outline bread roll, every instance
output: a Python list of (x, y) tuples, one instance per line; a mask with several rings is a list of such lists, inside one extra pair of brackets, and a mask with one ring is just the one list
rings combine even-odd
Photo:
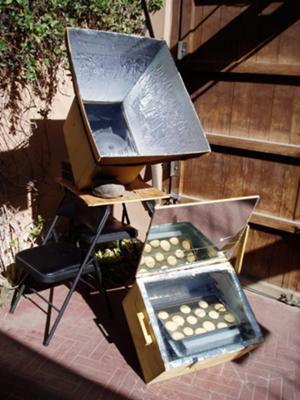
[(224, 315), (224, 319), (226, 322), (233, 323), (235, 321), (235, 317), (230, 313), (228, 313)]
[(167, 261), (169, 265), (174, 266), (177, 264), (176, 256), (175, 258), (173, 255), (169, 255), (171, 256), (168, 256)]
[(190, 327), (187, 327), (183, 328), (183, 333), (187, 336), (192, 336), (194, 334), (194, 330)]
[(225, 312), (226, 310), (225, 306), (221, 303), (216, 303), (214, 306), (215, 309), (220, 312)]
[(225, 322), (220, 322), (217, 324), (217, 328), (219, 329), (227, 327), (229, 325)]
[(158, 314), (159, 319), (163, 320), (167, 320), (169, 316), (169, 313), (165, 311), (160, 311)]
[(148, 256), (146, 257), (145, 258), (145, 265), (149, 268), (153, 268), (155, 265), (155, 261), (153, 257), (149, 256)]
[(201, 327), (197, 327), (195, 330), (195, 333), (196, 335), (206, 333), (206, 330), (205, 329)]
[(206, 309), (208, 307), (208, 303), (204, 300), (200, 300), (198, 303), (198, 304), (201, 308)]
[(174, 322), (170, 321), (168, 321), (165, 323), (165, 327), (168, 331), (173, 332), (175, 332), (177, 328), (177, 326)]
[(163, 241), (160, 241), (160, 246), (162, 249), (163, 250), (167, 252), (170, 251), (171, 246), (169, 242), (170, 241), (165, 240), (161, 240)]
[(158, 240), (151, 240), (150, 243), (151, 246), (155, 248), (159, 247), (160, 243), (160, 241)]
[(219, 317), (219, 313), (217, 311), (213, 310), (210, 310), (208, 314), (210, 318), (214, 319), (218, 319)]
[(193, 252), (189, 252), (187, 255), (187, 261), (191, 263), (195, 261), (196, 259), (196, 258)]
[(187, 240), (183, 240), (181, 243), (182, 247), (186, 250), (190, 250), (191, 249), (191, 245), (189, 241)]
[(183, 326), (185, 322), (184, 318), (182, 316), (178, 315), (175, 315), (171, 318), (174, 323), (178, 326)]
[(202, 325), (203, 328), (207, 331), (211, 331), (215, 330), (215, 324), (213, 322), (209, 321), (205, 321)]
[(157, 252), (155, 255), (155, 259), (159, 262), (162, 262), (163, 261), (165, 257), (164, 256), (161, 252)]
[(169, 240), (172, 245), (177, 246), (179, 243), (179, 241), (177, 237), (173, 237), (169, 239)]
[(180, 249), (177, 249), (175, 252), (175, 256), (179, 259), (185, 258), (184, 257), (184, 251)]
[(147, 243), (146, 242), (144, 249), (144, 250), (146, 253), (150, 253), (152, 249), (151, 245)]
[(195, 310), (193, 311), (196, 316), (200, 318), (202, 318), (206, 316), (206, 313), (204, 309), (200, 308), (195, 308), (197, 309), (193, 309)]
[(171, 334), (172, 339), (175, 340), (182, 340), (184, 338), (184, 334), (178, 331), (175, 331), (175, 332)]
[(192, 315), (191, 315), (187, 317), (187, 322), (192, 325), (195, 325), (198, 321), (196, 317)]
[(191, 312), (191, 308), (187, 305), (183, 305), (180, 307), (180, 311), (184, 314), (189, 314)]

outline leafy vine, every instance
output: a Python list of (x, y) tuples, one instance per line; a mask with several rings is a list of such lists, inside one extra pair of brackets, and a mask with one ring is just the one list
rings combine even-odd
[[(66, 53), (64, 45), (64, 34), (66, 26), (75, 27), (83, 27), (120, 32), (141, 34), (145, 28), (145, 24), (141, 0), (83, 0), (79, 2), (67, 0), (50, 0), (46, 1), (34, 0), (0, 0), (0, 88), (6, 95), (5, 108), (11, 110), (10, 125), (10, 132), (15, 133), (20, 111), (18, 104), (25, 88), (30, 85), (36, 97), (47, 105), (39, 111), (42, 117), (46, 118), (50, 110), (51, 103), (57, 90), (58, 82), (57, 73), (62, 64), (67, 67)], [(150, 0), (148, 3), (149, 11), (153, 12), (160, 9), (163, 4), (163, 0)]]

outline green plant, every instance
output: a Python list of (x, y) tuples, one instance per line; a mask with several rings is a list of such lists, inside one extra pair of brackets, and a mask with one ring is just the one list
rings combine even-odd
[(29, 237), (32, 239), (37, 239), (42, 234), (45, 224), (45, 219), (40, 215), (38, 215), (36, 220), (31, 228), (29, 233)]
[[(47, 117), (52, 101), (57, 89), (57, 73), (62, 64), (67, 66), (64, 42), (64, 34), (66, 26), (77, 27), (84, 27), (130, 33), (142, 33), (145, 27), (143, 14), (140, 0), (82, 0), (78, 1), (64, 0), (0, 0), (0, 86), (2, 90), (7, 91), (8, 95), (5, 107), (12, 111), (11, 118), (12, 132), (18, 119), (18, 102), (25, 87), (30, 84), (33, 90), (34, 95), (46, 103), (45, 108), (41, 109), (40, 113), (43, 117)], [(163, 0), (149, 0), (148, 5), (151, 12), (158, 10), (162, 7)]]

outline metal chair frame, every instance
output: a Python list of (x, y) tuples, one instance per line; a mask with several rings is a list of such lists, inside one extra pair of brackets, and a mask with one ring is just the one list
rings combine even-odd
[[(95, 235), (75, 276), (70, 285), (69, 291), (63, 302), (62, 306), (58, 309), (53, 303), (53, 285), (50, 289), (49, 300), (48, 300), (33, 288), (27, 285), (31, 276), (27, 270), (27, 274), (20, 287), (16, 289), (12, 302), (10, 312), (13, 314), (20, 299), (24, 293), (26, 288), (30, 289), (30, 291), (35, 293), (45, 301), (48, 305), (46, 324), (43, 345), (48, 346), (66, 309), (75, 290), (79, 280), (83, 280), (82, 276), (86, 273), (84, 268), (93, 266), (97, 277), (100, 291), (102, 288), (102, 280), (100, 267), (98, 262), (96, 261), (94, 249), (99, 239), (107, 221), (111, 213), (111, 206), (103, 205), (102, 207), (102, 216), (98, 224)], [(61, 215), (56, 215), (53, 220), (49, 229), (41, 246), (47, 246), (52, 236), (57, 244), (58, 240), (55, 228)], [(51, 316), (51, 312), (53, 308), (58, 312), (58, 314), (50, 330)], [(112, 313), (111, 308), (107, 296), (106, 291), (103, 291), (106, 297), (106, 301), (111, 315)], [(52, 282), (56, 284), (62, 283), (66, 280), (58, 280)], [(16, 260), (21, 257), (21, 252), (16, 255)], [(39, 279), (33, 278), (37, 281)], [(21, 263), (22, 265), (22, 260), (20, 258)]]

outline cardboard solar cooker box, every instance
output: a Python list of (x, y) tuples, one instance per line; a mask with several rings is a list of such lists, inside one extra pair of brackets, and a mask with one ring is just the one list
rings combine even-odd
[(157, 207), (153, 216), (137, 271), (135, 283), (123, 301), (123, 306), (142, 370), (146, 382), (155, 382), (228, 361), (241, 356), (255, 347), (262, 341), (262, 334), (240, 284), (235, 271), (229, 260), (244, 230), (258, 199), (257, 197), (244, 197), (235, 199)]
[(69, 28), (66, 35), (68, 52), (76, 97), (73, 102), (64, 125), (64, 137), (76, 186), (80, 189), (91, 186), (96, 177), (103, 176), (113, 178), (124, 184), (131, 183), (137, 176), (145, 164), (195, 157), (210, 151), (202, 126), (165, 41), (138, 36), (84, 29)]

